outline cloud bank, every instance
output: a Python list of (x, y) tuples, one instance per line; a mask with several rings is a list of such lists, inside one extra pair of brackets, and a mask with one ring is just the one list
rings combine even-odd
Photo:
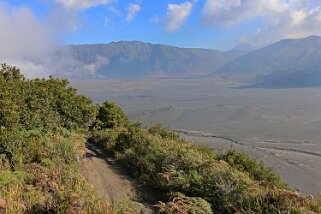
[(256, 29), (255, 37), (253, 39), (258, 43), (267, 43), (286, 38), (298, 38), (308, 36), (314, 34), (321, 35), (321, 28), (317, 27), (321, 25), (321, 3), (307, 0), (206, 0), (202, 13), (202, 24), (209, 26), (229, 26), (238, 24), (244, 21), (259, 18), (263, 20), (264, 26), (261, 28)]
[(61, 25), (61, 29), (57, 29), (57, 26), (53, 23), (48, 22), (42, 23), (38, 20), (31, 10), (26, 7), (11, 7), (4, 3), (0, 3), (0, 27), (2, 30), (0, 37), (1, 44), (0, 49), (0, 63), (5, 63), (17, 66), (28, 78), (41, 77), (45, 77), (50, 75), (75, 77), (90, 76), (95, 76), (95, 71), (91, 68), (94, 66), (85, 66), (82, 62), (76, 61), (66, 48), (57, 45), (58, 43), (57, 38), (59, 32), (63, 32), (67, 26)]
[(192, 10), (193, 6), (193, 3), (189, 2), (183, 2), (185, 3), (177, 4), (168, 4), (167, 10), (166, 21), (166, 29), (172, 31), (176, 30), (182, 26), (182, 25), (190, 14)]
[(2, 41), (0, 51), (1, 63), (6, 62), (28, 70), (30, 77), (46, 75), (43, 71), (44, 69), (42, 62), (42, 58), (48, 54), (48, 50), (51, 50), (55, 40), (51, 37), (51, 29), (39, 23), (34, 15), (29, 9), (24, 7), (18, 8), (10, 8), (5, 4), (1, 3), (0, 6), (0, 28), (3, 29), (0, 35), (0, 41)]

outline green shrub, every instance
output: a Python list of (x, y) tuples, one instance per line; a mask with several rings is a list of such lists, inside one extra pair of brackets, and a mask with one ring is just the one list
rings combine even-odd
[(93, 106), (91, 99), (83, 95), (78, 95), (76, 89), (68, 86), (69, 82), (64, 79), (62, 80), (51, 77), (48, 79), (39, 79), (27, 80), (22, 76), (17, 68), (5, 65), (4, 64), (0, 72), (0, 125), (8, 129), (17, 128), (22, 128), (28, 130), (35, 129), (39, 129), (46, 132), (51, 131), (56, 131), (63, 127), (69, 129), (69, 130), (86, 129), (95, 121), (96, 113), (96, 107)]
[(96, 107), (92, 105), (92, 101), (84, 95), (78, 95), (76, 89), (69, 87), (68, 81), (53, 78), (28, 80), (24, 78), (16, 67), (8, 66), (4, 64), (0, 70), (0, 213), (112, 213), (111, 207), (105, 201), (97, 199), (83, 177), (79, 173), (75, 157), (83, 155), (85, 136), (95, 120), (96, 116)]
[(177, 133), (164, 128), (162, 128), (160, 124), (157, 124), (148, 129), (148, 132), (153, 135), (157, 135), (161, 137), (161, 138), (173, 140), (177, 140), (179, 138), (179, 134)]
[(132, 201), (128, 200), (124, 200), (126, 201), (122, 201), (116, 202), (113, 206), (113, 214), (137, 214), (144, 213), (144, 205), (137, 202)]
[(240, 171), (248, 173), (250, 177), (258, 181), (261, 181), (269, 183), (273, 185), (276, 185), (280, 187), (285, 187), (287, 186), (283, 183), (282, 183), (280, 178), (272, 169), (267, 167), (261, 162), (259, 162), (255, 159), (254, 158), (250, 158), (247, 154), (238, 152), (235, 148), (232, 148), (226, 152), (219, 155), (217, 157), (218, 160), (222, 160), (226, 162), (233, 167)]
[[(301, 210), (310, 211), (320, 210), (321, 204), (316, 202), (311, 207), (311, 202), (303, 195), (299, 194), (291, 198), (295, 193), (283, 188), (284, 186), (278, 177), (271, 176), (272, 171), (245, 155), (232, 151), (219, 155), (215, 155), (210, 149), (190, 144), (180, 139), (171, 140), (155, 133), (151, 134), (138, 126), (134, 126), (128, 125), (128, 128), (116, 129), (103, 132), (104, 137), (99, 139), (100, 144), (105, 140), (106, 148), (115, 153), (118, 160), (127, 166), (134, 177), (160, 193), (164, 200), (168, 200), (173, 192), (179, 192), (190, 198), (202, 198), (211, 204), (214, 213), (305, 213)], [(113, 141), (111, 147), (109, 140)], [(108, 133), (112, 136), (108, 138)], [(165, 208), (168, 204), (163, 204)]]
[(45, 159), (41, 159), (40, 164), (45, 167), (49, 168), (53, 168), (55, 164), (52, 160), (48, 158), (43, 158)]
[(10, 66), (5, 63), (3, 63), (2, 65), (1, 63), (0, 76), (0, 77), (4, 79), (5, 81), (16, 80), (24, 80), (24, 76), (20, 73), (20, 71), (17, 67), (13, 66)]
[(13, 132), (8, 130), (4, 127), (0, 127), (0, 154), (4, 155), (8, 160), (11, 160), (14, 154), (17, 147), (21, 144), (21, 140), (19, 134)]
[(162, 203), (162, 201), (158, 206), (160, 209), (160, 213), (175, 214), (182, 214), (180, 213), (189, 214), (212, 214), (213, 212), (211, 208), (211, 206), (208, 202), (201, 198), (193, 197), (187, 197), (183, 194), (177, 193), (170, 202), (166, 203)]
[(98, 114), (96, 120), (95, 128), (98, 129), (114, 128), (121, 127), (125, 126), (128, 122), (128, 118), (127, 116), (119, 106), (114, 103), (109, 101), (105, 101), (102, 106), (99, 107)]
[(14, 185), (18, 185), (29, 184), (33, 183), (34, 177), (33, 175), (24, 171), (17, 171), (11, 172), (13, 171), (3, 171), (1, 172), (0, 173), (0, 186)]

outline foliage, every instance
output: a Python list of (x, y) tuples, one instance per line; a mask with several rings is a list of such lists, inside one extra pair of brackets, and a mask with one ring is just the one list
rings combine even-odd
[(201, 198), (193, 197), (191, 198), (179, 193), (173, 197), (172, 201), (171, 201), (167, 203), (166, 204), (161, 202), (159, 206), (160, 210), (160, 213), (179, 214), (212, 214), (213, 212), (211, 208), (211, 206), (208, 202)]
[(162, 138), (166, 139), (177, 140), (179, 138), (179, 134), (175, 132), (169, 130), (162, 127), (161, 126), (160, 124), (157, 124), (153, 126), (148, 129), (148, 132), (153, 135), (158, 135)]
[(109, 101), (105, 101), (102, 106), (99, 107), (98, 114), (96, 120), (95, 128), (99, 129), (114, 128), (125, 126), (128, 122), (128, 117), (120, 107), (114, 103)]
[[(319, 202), (309, 200), (306, 196), (283, 187), (285, 186), (277, 177), (271, 176), (266, 176), (271, 172), (268, 168), (261, 166), (255, 160), (236, 152), (231, 155), (231, 151), (220, 155), (215, 155), (210, 149), (190, 144), (181, 139), (172, 140), (167, 138), (163, 138), (158, 134), (154, 135), (136, 125), (130, 125), (126, 128), (122, 128), (104, 131), (104, 134), (96, 134), (92, 137), (97, 139), (92, 142), (102, 143), (108, 150), (113, 152), (118, 159), (120, 161), (129, 168), (133, 176), (150, 187), (155, 189), (162, 195), (164, 200), (169, 200), (173, 192), (179, 192), (190, 198), (202, 198), (211, 204), (214, 213), (295, 213), (320, 212), (321, 206)], [(170, 202), (161, 207), (167, 210), (177, 205)], [(223, 157), (232, 157), (237, 161), (228, 163)], [(246, 167), (249, 163), (249, 168)]]
[(126, 201), (122, 201), (116, 202), (113, 206), (113, 213), (116, 214), (140, 214), (149, 213), (144, 211), (145, 208), (143, 204), (134, 201), (128, 200), (124, 200)]
[[(77, 160), (84, 152), (86, 138), (90, 135), (91, 142), (101, 144), (115, 155), (119, 161), (126, 165), (134, 177), (155, 190), (169, 203), (161, 203), (160, 208), (166, 213), (211, 213), (210, 207), (213, 213), (321, 213), (321, 199), (312, 200), (302, 194), (290, 190), (273, 171), (254, 159), (233, 149), (221, 154), (214, 154), (210, 149), (191, 144), (179, 138), (178, 134), (156, 125), (148, 130), (142, 129), (139, 123), (129, 123), (128, 118), (120, 107), (108, 100), (100, 107), (93, 106), (89, 98), (78, 94), (74, 88), (70, 87), (68, 81), (53, 78), (28, 80), (23, 77), (17, 68), (3, 64), (0, 70), (0, 213), (111, 213), (113, 208), (104, 201), (96, 199), (92, 190), (79, 172)], [(115, 204), (114, 212), (125, 212), (127, 205)], [(129, 202), (130, 206), (140, 209), (134, 202)]]
[(83, 95), (78, 95), (75, 89), (68, 86), (68, 81), (56, 79), (52, 77), (48, 79), (39, 79), (27, 80), (22, 77), (18, 69), (4, 64), (0, 72), (0, 125), (7, 129), (24, 129), (26, 130), (39, 129), (43, 131), (56, 131), (63, 128), (70, 130), (85, 129), (85, 130), (95, 121), (95, 107), (91, 104), (92, 102), (89, 98)]
[(17, 68), (3, 64), (0, 70), (0, 213), (111, 213), (111, 207), (105, 202), (95, 198), (92, 190), (78, 171), (77, 159), (82, 153), (88, 128), (94, 122), (96, 115), (96, 108), (88, 97), (77, 94), (76, 90), (68, 86), (68, 81), (53, 78), (26, 80)]
[(222, 160), (226, 162), (231, 166), (235, 168), (240, 171), (248, 173), (252, 179), (254, 179), (258, 181), (262, 181), (274, 185), (285, 188), (287, 186), (283, 183), (282, 183), (280, 178), (272, 169), (265, 166), (262, 162), (258, 162), (256, 159), (250, 158), (247, 154), (238, 152), (235, 148), (231, 148), (231, 149), (217, 156), (217, 160)]
[(10, 66), (5, 63), (4, 63), (2, 64), (1, 65), (0, 74), (1, 78), (2, 78), (7, 81), (12, 80), (24, 80), (24, 76), (20, 73), (20, 71), (17, 67), (13, 66)]

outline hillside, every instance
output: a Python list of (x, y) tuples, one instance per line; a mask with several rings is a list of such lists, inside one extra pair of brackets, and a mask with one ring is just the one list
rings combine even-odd
[[(114, 169), (105, 165), (112, 160), (118, 163), (141, 186), (153, 191), (163, 201), (153, 206), (161, 213), (175, 214), (182, 213), (190, 214), (195, 213), (213, 214), (220, 213), (321, 213), (320, 199), (314, 199), (292, 190), (284, 184), (276, 173), (256, 160), (233, 149), (223, 153), (214, 154), (211, 149), (190, 143), (183, 139), (175, 132), (167, 130), (158, 125), (145, 129), (138, 123), (131, 123), (122, 109), (113, 102), (107, 101), (96, 107), (87, 96), (77, 94), (77, 90), (69, 86), (68, 81), (54, 78), (28, 80), (21, 75), (19, 69), (4, 64), (0, 70), (0, 213), (98, 213), (139, 213), (152, 211), (134, 201), (120, 202), (115, 200), (122, 194), (131, 193), (132, 185)], [(112, 197), (112, 206), (106, 200), (96, 198), (94, 189), (89, 186), (88, 181), (96, 184), (95, 189), (104, 197)], [(86, 151), (85, 141), (94, 148), (95, 153)], [(89, 181), (85, 180), (80, 168), (87, 170), (84, 174)], [(122, 193), (116, 192), (122, 189)]]
[(302, 87), (321, 86), (321, 37), (315, 36), (311, 36), (303, 39), (286, 39), (262, 48), (257, 48), (247, 45), (243, 45), (237, 46), (230, 51), (225, 52), (207, 49), (187, 48), (181, 48), (164, 45), (145, 43), (136, 41), (132, 42), (114, 42), (107, 44), (77, 45), (66, 46), (67, 52), (71, 57), (91, 70), (91, 74), (77, 76), (77, 78), (105, 78), (150, 77), (205, 76), (209, 74), (220, 75), (235, 78), (239, 80), (246, 81), (250, 87), (264, 87), (273, 88)]
[(205, 49), (181, 48), (164, 45), (144, 43), (142, 42), (113, 42), (108, 44), (82, 45), (73, 45), (68, 47), (71, 54), (75, 59), (87, 65), (93, 65), (96, 69), (96, 77), (104, 78), (105, 77), (123, 77), (146, 76), (199, 76), (209, 74), (215, 71), (227, 63), (243, 55), (246, 51), (234, 51), (224, 52)]
[(218, 73), (225, 76), (230, 76), (239, 77), (246, 76), (255, 77), (256, 83), (254, 85), (264, 87), (297, 87), (320, 86), (321, 82), (321, 37), (315, 36), (311, 36), (303, 39), (289, 39), (281, 41), (271, 45), (251, 52), (227, 64), (218, 70)]
[(77, 160), (84, 154), (87, 128), (95, 119), (95, 108), (88, 97), (77, 94), (75, 89), (68, 86), (68, 81), (53, 78), (28, 80), (21, 75), (19, 69), (3, 64), (0, 70), (0, 213), (108, 213), (111, 208), (102, 200), (98, 200), (93, 193), (92, 189), (81, 174), (77, 166)]

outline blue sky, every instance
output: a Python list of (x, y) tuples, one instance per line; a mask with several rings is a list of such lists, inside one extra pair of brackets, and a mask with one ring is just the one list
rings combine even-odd
[(67, 51), (57, 58), (56, 52), (60, 47), (56, 44), (79, 44), (108, 43), (113, 41), (136, 40), (145, 42), (165, 44), (182, 47), (195, 47), (222, 50), (229, 50), (238, 44), (251, 44), (255, 46), (263, 46), (287, 38), (300, 38), (312, 35), (321, 35), (321, 0), (157, 0), (21, 0), (0, 0), (0, 29), (2, 29), (0, 36), (0, 57), (1, 61), (21, 68), (28, 77), (44, 77), (54, 73), (65, 76), (75, 76), (83, 74), (95, 74), (95, 66), (87, 66), (76, 60)]
[[(150, 0), (140, 1), (125, 1), (119, 0), (119, 1), (90, 7), (77, 11), (75, 15), (79, 26), (73, 30), (63, 32), (59, 37), (59, 41), (69, 44), (98, 43), (107, 43), (112, 41), (129, 40), (129, 41), (136, 40), (153, 43), (159, 43), (173, 45), (183, 47), (198, 47), (220, 49), (228, 49), (236, 45), (239, 41), (240, 37), (250, 33), (252, 29), (250, 25), (241, 27), (236, 26), (230, 27), (221, 27), (203, 26), (200, 21), (204, 1), (199, 1), (193, 4), (193, 8), (191, 12), (179, 28), (172, 30), (166, 29), (166, 20), (167, 8), (169, 4), (180, 4), (187, 1), (171, 1), (167, 0), (157, 1)], [(27, 1), (19, 0), (13, 0), (9, 3), (11, 7), (28, 7), (35, 15), (39, 21), (45, 21), (48, 16), (56, 10), (56, 5), (40, 0), (31, 0)], [(140, 9), (135, 16), (133, 20), (129, 21), (126, 18), (128, 12), (126, 8), (130, 3), (140, 5)]]
[(319, 35), (321, 20), (320, 3), (316, 1), (300, 0), (179, 0), (134, 0), (130, 1), (124, 0), (11, 0), (2, 2), (5, 6), (9, 16), (12, 11), (24, 8), (30, 11), (39, 23), (50, 28), (56, 42), (67, 44), (102, 43), (124, 40), (136, 40), (153, 43), (160, 43), (183, 47), (196, 47), (227, 50), (240, 43), (251, 43), (255, 45), (266, 44), (285, 38), (297, 38), (314, 34)]

